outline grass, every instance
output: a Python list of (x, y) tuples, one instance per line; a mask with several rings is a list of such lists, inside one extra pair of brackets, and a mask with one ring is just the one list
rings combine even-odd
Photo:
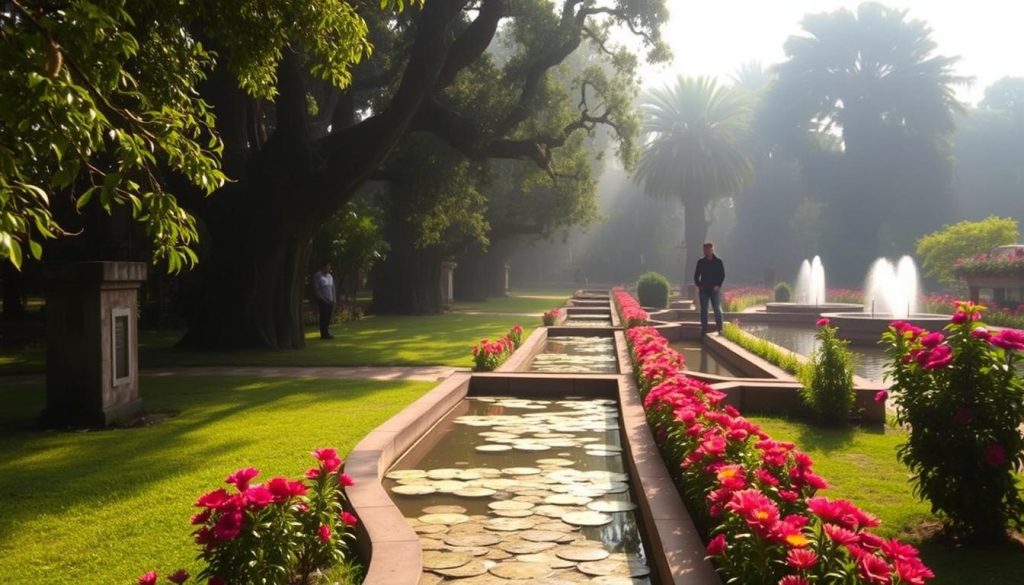
[(809, 367), (806, 363), (799, 360), (794, 353), (784, 349), (772, 343), (742, 331), (738, 325), (726, 322), (723, 327), (723, 335), (729, 340), (760, 357), (802, 380), (806, 374), (804, 370)]
[(150, 427), (89, 432), (32, 432), (11, 430), (13, 421), (34, 418), (42, 403), (42, 387), (8, 384), (0, 392), (0, 411), (5, 429), (0, 435), (0, 461), (5, 461), (0, 480), (0, 571), (8, 584), (133, 583), (136, 576), (154, 567), (163, 575), (179, 567), (197, 572), (188, 521), (195, 497), (222, 484), (226, 475), (243, 465), (260, 467), (264, 479), (278, 474), (297, 478), (313, 461), (308, 452), (314, 447), (333, 446), (346, 454), (364, 435), (429, 389), (434, 384), (302, 379), (205, 378), (143, 378), (141, 393), (148, 411), (178, 414)]
[[(393, 316), (373, 315), (331, 327), (334, 340), (321, 340), (315, 327), (306, 328), (307, 347), (302, 350), (183, 351), (173, 348), (184, 332), (180, 330), (140, 331), (140, 367), (145, 368), (183, 366), (371, 366), (444, 365), (469, 368), (472, 364), (471, 347), (482, 338), (502, 337), (516, 323), (524, 325), (524, 339), (541, 319), (520, 315), (524, 313), (538, 313), (564, 304), (570, 293), (560, 289), (523, 289), (507, 296), (480, 303), (457, 303), (452, 313), (426, 316)], [(35, 374), (45, 372), (45, 351), (41, 343), (22, 348), (3, 348), (0, 352), (0, 375)], [(466, 314), (465, 311), (487, 311), (484, 315)]]
[(913, 495), (908, 469), (896, 460), (896, 447), (907, 438), (903, 431), (890, 428), (880, 431), (857, 428), (827, 428), (775, 418), (747, 416), (775, 439), (794, 442), (814, 459), (816, 471), (828, 481), (830, 488), (821, 494), (833, 498), (846, 498), (879, 517), (883, 524), (875, 531), (887, 537), (898, 537), (920, 548), (924, 560), (937, 576), (930, 585), (994, 585), (1008, 583), (1011, 575), (1024, 575), (1024, 554), (1020, 549), (982, 550), (946, 545), (928, 538), (928, 528), (937, 524), (928, 504), (920, 501)]
[(539, 314), (550, 309), (564, 305), (572, 291), (564, 289), (544, 288), (531, 288), (512, 291), (505, 297), (491, 298), (485, 301), (475, 302), (456, 302), (452, 307), (452, 311), (458, 312), (465, 311), (475, 311), (499, 313), (521, 313)]

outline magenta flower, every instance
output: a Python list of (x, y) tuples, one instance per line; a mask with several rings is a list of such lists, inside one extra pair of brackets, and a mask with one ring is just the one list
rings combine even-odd
[(706, 550), (708, 556), (717, 556), (723, 553), (727, 547), (727, 542), (725, 536), (722, 534), (718, 534), (709, 541), (707, 545)]
[(330, 527), (324, 524), (321, 524), (318, 530), (318, 536), (321, 541), (325, 542), (329, 542), (331, 539), (331, 532)]
[(1024, 351), (1024, 331), (1013, 329), (1003, 329), (991, 334), (988, 340), (990, 344), (1008, 351)]
[(1007, 460), (1005, 449), (1001, 444), (995, 443), (989, 445), (985, 448), (984, 457), (986, 463), (993, 467), (1001, 467), (1006, 464)]
[(820, 318), (816, 323), (817, 327), (825, 327), (829, 325), (831, 321), (827, 318)]
[(342, 511), (341, 516), (342, 520), (346, 526), (355, 526), (358, 522), (358, 518), (353, 514), (347, 511)]
[(889, 392), (886, 390), (879, 390), (874, 397), (875, 402), (881, 403), (886, 401), (889, 396)]
[(248, 488), (249, 482), (259, 474), (259, 471), (255, 468), (245, 468), (237, 471), (226, 478), (224, 482), (235, 485), (239, 492), (243, 492)]
[(156, 572), (152, 570), (144, 574), (139, 577), (137, 581), (138, 585), (155, 585), (157, 581), (158, 576)]
[(186, 581), (187, 581), (190, 575), (185, 569), (179, 569), (166, 578), (173, 583), (180, 585)]

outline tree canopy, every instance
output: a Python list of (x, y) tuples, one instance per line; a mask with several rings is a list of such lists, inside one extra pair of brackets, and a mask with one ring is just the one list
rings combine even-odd
[(928, 276), (934, 277), (946, 284), (953, 284), (958, 280), (952, 269), (957, 259), (987, 253), (997, 246), (1017, 243), (1019, 237), (1018, 222), (1010, 218), (991, 216), (981, 221), (965, 221), (945, 226), (941, 229), (921, 237), (917, 243), (917, 254), (920, 258)]

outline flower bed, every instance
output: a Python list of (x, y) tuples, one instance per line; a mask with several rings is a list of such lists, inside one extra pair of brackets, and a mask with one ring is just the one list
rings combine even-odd
[(933, 576), (913, 547), (891, 539), (883, 539), (868, 529), (878, 525), (878, 520), (846, 500), (831, 500), (816, 495), (827, 483), (813, 472), (811, 459), (790, 443), (775, 441), (731, 407), (722, 405), (724, 395), (706, 384), (682, 375), (683, 359), (653, 327), (637, 327), (626, 332), (635, 373), (649, 421), (663, 455), (692, 514), (710, 538), (706, 549), (726, 581), (753, 584), (805, 585), (829, 582), (859, 584), (922, 584)]
[(559, 308), (555, 308), (542, 313), (542, 324), (545, 326), (550, 326), (554, 325), (558, 318), (561, 316), (562, 312)]
[(994, 275), (1016, 277), (1024, 277), (1024, 249), (1017, 249), (1011, 254), (982, 254), (956, 260), (953, 267), (953, 273), (962, 278), (968, 275)]
[(764, 287), (740, 287), (726, 290), (722, 295), (722, 302), (721, 307), (723, 311), (730, 312), (740, 312), (750, 307), (764, 304), (774, 300), (774, 290)]
[(482, 372), (493, 371), (508, 359), (521, 343), (523, 329), (520, 324), (515, 324), (505, 336), (494, 341), (482, 338), (479, 345), (473, 345), (472, 352), (474, 363), (474, 371)]
[[(306, 481), (275, 477), (263, 484), (250, 483), (260, 474), (257, 468), (243, 468), (228, 476), (224, 482), (235, 487), (234, 494), (222, 488), (203, 494), (194, 505), (202, 510), (191, 518), (191, 524), (198, 527), (194, 533), (195, 541), (202, 548), (199, 557), (207, 564), (196, 578), (214, 585), (261, 583), (269, 585), (285, 585), (297, 582), (307, 583), (315, 572), (344, 561), (348, 552), (347, 540), (355, 537), (348, 529), (357, 523), (356, 517), (344, 509), (346, 502), (344, 487), (353, 485), (352, 480), (340, 470), (343, 463), (335, 449), (325, 448), (312, 451), (318, 463), (305, 474)], [(138, 578), (139, 585), (154, 585), (158, 578), (157, 571), (151, 570)], [(191, 575), (180, 569), (166, 577), (171, 583), (184, 583)]]
[(626, 329), (646, 325), (649, 320), (649, 316), (647, 312), (643, 310), (637, 300), (622, 288), (614, 288), (613, 293), (619, 313), (620, 319)]

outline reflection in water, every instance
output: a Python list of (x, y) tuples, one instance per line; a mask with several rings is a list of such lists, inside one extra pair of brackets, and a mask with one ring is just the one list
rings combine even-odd
[(707, 351), (699, 341), (679, 341), (669, 344), (672, 349), (682, 354), (685, 360), (685, 368), (689, 370), (715, 375), (736, 377), (741, 375), (717, 360), (711, 352)]
[[(744, 331), (800, 354), (808, 356), (816, 349), (815, 328), (790, 325), (743, 323), (741, 327)], [(852, 344), (848, 346), (853, 355), (855, 364), (854, 371), (858, 375), (878, 383), (883, 383), (884, 366), (887, 360), (883, 349), (879, 346), (867, 344)]]
[(575, 318), (570, 317), (565, 320), (562, 325), (568, 327), (611, 327), (612, 325), (610, 317), (606, 318), (602, 318), (599, 316), (587, 316), (583, 317)]
[(535, 372), (558, 373), (617, 373), (618, 366), (613, 337), (558, 336), (548, 338), (544, 350), (536, 355), (529, 369)]
[[(645, 554), (631, 495), (622, 454), (618, 409), (614, 400), (532, 400), (516, 398), (475, 397), (464, 400), (388, 473), (383, 485), (420, 537), (424, 550), (476, 554), (490, 570), (498, 562), (547, 562), (565, 548), (593, 547), (604, 550), (618, 567), (612, 575), (646, 577)], [(533, 554), (507, 553), (531, 538), (525, 531), (563, 532), (567, 536), (544, 550), (546, 561)], [(469, 533), (497, 536), (501, 541), (475, 552), (445, 545), (446, 538)], [(530, 526), (507, 531), (492, 527), (496, 520), (508, 520), (497, 502), (513, 502), (524, 511), (516, 516)], [(601, 509), (605, 506), (623, 506), (627, 511), (607, 512), (597, 526), (577, 525), (572, 515)], [(571, 566), (554, 570), (550, 579), (586, 580), (586, 576)], [(447, 513), (461, 515), (450, 524), (425, 516), (442, 510)], [(404, 495), (398, 492), (412, 486), (422, 486), (425, 495)], [(575, 497), (573, 502), (560, 500)]]

